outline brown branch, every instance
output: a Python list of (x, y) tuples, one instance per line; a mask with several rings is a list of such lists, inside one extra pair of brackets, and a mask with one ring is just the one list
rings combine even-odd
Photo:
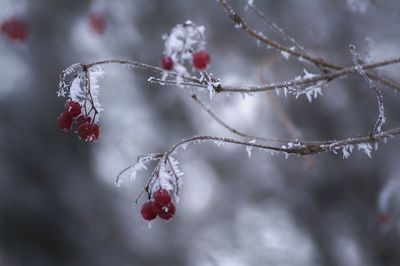
[[(217, 0), (228, 14), (230, 18), (234, 23), (251, 36), (257, 40), (279, 51), (287, 53), (300, 59), (303, 59), (312, 63), (317, 66), (333, 70), (341, 70), (346, 68), (342, 66), (328, 62), (322, 58), (313, 56), (307, 53), (303, 50), (299, 51), (292, 49), (266, 37), (252, 28), (233, 8), (232, 6), (228, 4), (226, 0)], [(367, 71), (366, 73), (369, 77), (395, 89), (398, 90), (400, 89), (400, 85), (392, 81), (375, 74)]]

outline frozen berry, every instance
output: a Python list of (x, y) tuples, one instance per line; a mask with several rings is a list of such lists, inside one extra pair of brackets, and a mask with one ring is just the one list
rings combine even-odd
[(74, 101), (70, 100), (71, 101), (67, 101), (65, 105), (64, 111), (68, 113), (71, 117), (75, 117), (81, 114), (81, 107), (79, 103), (79, 102)]
[(203, 69), (207, 67), (210, 62), (210, 57), (208, 52), (204, 50), (199, 50), (201, 51), (198, 51), (193, 54), (193, 58), (192, 62), (194, 67), (198, 69)]
[(158, 204), (162, 206), (164, 206), (171, 202), (171, 198), (169, 192), (165, 189), (160, 189), (153, 193), (153, 195), (154, 201)]
[(99, 13), (93, 13), (89, 14), (89, 24), (92, 30), (97, 33), (101, 35), (104, 31), (105, 27), (105, 22), (103, 14)]
[(78, 127), (78, 136), (82, 139), (91, 141), (92, 140), (97, 140), (99, 137), (99, 128), (97, 124), (91, 124), (87, 122), (83, 123)]
[(76, 122), (78, 126), (78, 128), (81, 124), (85, 123), (89, 123), (91, 122), (91, 118), (87, 116), (83, 115), (82, 115), (78, 117), (76, 121)]
[(144, 219), (150, 221), (156, 218), (157, 216), (157, 214), (153, 212), (152, 207), (152, 203), (150, 201), (143, 204), (141, 210), (141, 214)]
[(26, 22), (21, 19), (17, 17), (11, 17), (7, 19), (1, 24), (1, 32), (6, 35), (10, 39), (17, 42), (25, 40), (28, 34), (28, 26)]
[(161, 212), (158, 214), (161, 219), (168, 220), (172, 218), (175, 214), (175, 212), (176, 210), (174, 205), (171, 201), (170, 203), (163, 207)]
[(71, 128), (72, 122), (72, 118), (67, 112), (63, 112), (58, 116), (57, 121), (58, 127), (63, 130), (69, 130)]
[(169, 56), (163, 56), (160, 61), (160, 64), (163, 69), (167, 70), (171, 70), (173, 66), (173, 61), (171, 57)]
[(163, 206), (159, 204), (154, 201), (152, 201), (152, 209), (154, 213), (158, 215), (158, 214), (162, 212)]

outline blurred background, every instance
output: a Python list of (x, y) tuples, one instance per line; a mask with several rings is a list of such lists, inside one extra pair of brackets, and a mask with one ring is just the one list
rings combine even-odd
[[(32, 1), (0, 0), (0, 18), (2, 23), (13, 16), (26, 22), (26, 37), (19, 41), (12, 40), (3, 33), (0, 37), (0, 266), (33, 265), (192, 265), (196, 266), (287, 265), (400, 265), (400, 227), (399, 218), (400, 194), (399, 139), (391, 139), (372, 154), (372, 159), (357, 150), (345, 161), (340, 154), (323, 154), (310, 157), (272, 156), (268, 152), (254, 150), (250, 160), (244, 147), (211, 144), (191, 145), (176, 156), (185, 175), (182, 195), (175, 218), (169, 222), (153, 221), (150, 228), (140, 215), (140, 208), (133, 208), (134, 199), (143, 188), (150, 173), (145, 171), (133, 182), (125, 181), (119, 189), (114, 183), (115, 175), (142, 154), (164, 151), (181, 139), (200, 134), (234, 137), (231, 133), (216, 123), (190, 99), (191, 90), (150, 84), (147, 80), (151, 73), (115, 65), (103, 67), (106, 73), (100, 82), (104, 112), (100, 120), (101, 134), (99, 143), (81, 142), (75, 134), (57, 129), (56, 120), (66, 99), (57, 97), (58, 77), (62, 70), (76, 62), (86, 63), (109, 58), (131, 59), (157, 66), (164, 47), (162, 35), (170, 32), (172, 27), (189, 19), (206, 29), (207, 46), (212, 62), (209, 70), (225, 84), (250, 85), (288, 80), (308, 72), (319, 73), (314, 66), (291, 57), (287, 60), (279, 53), (262, 45), (234, 26), (216, 0), (127, 1), (38, 0)], [(323, 95), (309, 104), (306, 97), (278, 96), (273, 91), (250, 96), (220, 94), (210, 101), (207, 93), (198, 94), (225, 121), (239, 130), (267, 137), (316, 139), (321, 140), (366, 135), (374, 123), (377, 115), (376, 97), (361, 77), (352, 76), (332, 82), (322, 90)], [(311, 53), (338, 64), (352, 65), (349, 44), (355, 44), (364, 60), (378, 61), (399, 55), (400, 2), (396, 0), (285, 0), (279, 1), (253, 0), (267, 17), (291, 35)], [(399, 96), (393, 89), (379, 85), (384, 95), (387, 120), (384, 129), (398, 126), (400, 122), (398, 110)], [(231, 4), (259, 31), (271, 38), (280, 41), (241, 1), (231, 0)], [(390, 66), (377, 72), (398, 80), (399, 66)], [(89, 19), (92, 14), (101, 14), (100, 26)]]

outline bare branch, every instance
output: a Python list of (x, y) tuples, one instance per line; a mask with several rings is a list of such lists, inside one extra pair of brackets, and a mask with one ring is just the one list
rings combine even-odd
[(376, 84), (368, 77), (365, 71), (359, 62), (359, 58), (358, 54), (354, 45), (350, 45), (350, 49), (352, 56), (354, 65), (357, 67), (357, 73), (365, 79), (368, 84), (369, 88), (371, 88), (375, 93), (377, 97), (378, 103), (378, 116), (377, 120), (374, 125), (371, 134), (375, 135), (376, 133), (380, 132), (382, 127), (385, 122), (384, 108), (383, 97), (382, 93), (378, 88)]

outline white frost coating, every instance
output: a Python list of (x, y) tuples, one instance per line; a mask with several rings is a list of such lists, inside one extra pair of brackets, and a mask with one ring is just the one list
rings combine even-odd
[[(94, 107), (98, 112), (95, 118), (94, 123), (98, 122), (100, 114), (103, 110), (102, 106), (99, 100), (100, 92), (100, 87), (97, 81), (104, 76), (104, 72), (99, 66), (90, 68), (89, 72), (89, 79), (90, 80), (86, 81), (86, 76), (84, 72), (80, 73), (72, 82), (69, 90), (69, 97), (71, 100), (79, 102), (82, 108), (82, 113), (85, 114), (89, 112)], [(90, 91), (86, 91), (86, 84), (90, 84)], [(89, 116), (92, 118), (94, 117), (93, 111)], [(89, 100), (90, 98), (93, 102), (93, 105)]]
[(352, 55), (353, 63), (356, 68), (356, 72), (361, 76), (362, 76), (365, 81), (367, 81), (368, 85), (375, 93), (377, 97), (378, 103), (378, 116), (377, 121), (376, 121), (371, 134), (375, 134), (381, 132), (383, 124), (384, 124), (386, 120), (384, 112), (384, 108), (383, 95), (382, 93), (377, 86), (375, 82), (371, 79), (369, 77), (363, 68), (360, 64), (360, 58), (358, 54), (354, 45), (350, 45), (350, 51)]
[(352, 145), (347, 145), (343, 147), (342, 150), (343, 155), (343, 159), (345, 159), (349, 158), (354, 148), (354, 146)]
[(81, 67), (81, 64), (79, 63), (75, 63), (64, 70), (60, 76), (59, 87), (57, 93), (58, 97), (65, 97), (67, 93), (68, 85), (66, 82), (66, 78), (73, 73), (75, 73), (76, 69), (76, 68)]
[[(246, 151), (249, 158), (251, 158), (253, 146), (247, 145), (246, 146)], [(256, 143), (256, 141), (254, 138), (253, 140), (249, 141), (249, 143), (254, 144)]]
[(210, 100), (212, 100), (215, 94), (215, 92), (212, 82), (208, 82), (207, 87), (209, 94)]
[[(135, 180), (139, 171), (142, 171), (147, 169), (147, 166), (146, 166), (149, 162), (159, 159), (154, 155), (156, 154), (148, 154), (150, 155), (140, 156), (138, 157), (136, 161), (131, 165), (127, 172), (129, 173), (129, 179), (131, 180)], [(121, 176), (117, 176), (115, 182), (118, 187), (122, 184), (123, 180), (122, 179), (122, 173)]]
[(318, 84), (305, 88), (304, 90), (298, 91), (297, 91), (295, 95), (296, 99), (301, 95), (306, 95), (308, 101), (311, 103), (313, 99), (316, 99), (320, 94), (322, 97), (322, 88), (318, 85), (321, 83), (316, 83)]
[(217, 140), (213, 140), (213, 143), (217, 145), (217, 146), (221, 146), (224, 145), (224, 142)]
[(369, 158), (373, 158), (371, 156), (372, 149), (372, 146), (368, 143), (362, 143), (357, 145), (359, 151), (363, 151)]
[(183, 182), (182, 178), (184, 174), (179, 168), (179, 163), (173, 156), (168, 156), (168, 158), (163, 157), (160, 161), (158, 166), (159, 168), (158, 175), (155, 180), (152, 189), (151, 194), (159, 188), (163, 188), (170, 191), (173, 191), (175, 200), (178, 202), (179, 200), (179, 195), (182, 189)]
[(246, 149), (246, 151), (249, 158), (251, 158), (252, 152), (253, 147), (252, 146), (248, 146), (247, 144)]
[(305, 69), (303, 69), (304, 73), (305, 73), (303, 77), (303, 79), (308, 79), (318, 76), (315, 74), (313, 74), (309, 72)]
[(281, 54), (287, 61), (289, 58), (290, 54), (288, 52), (282, 51), (281, 50)]
[(195, 51), (204, 49), (205, 43), (205, 38), (204, 33), (205, 29), (204, 26), (198, 26), (189, 20), (183, 24), (179, 24), (174, 27), (171, 31), (169, 35), (166, 34), (162, 36), (165, 43), (164, 55), (172, 58), (173, 62), (173, 70), (177, 73), (176, 80), (178, 84), (182, 83), (182, 77), (189, 73), (184, 63), (190, 63), (192, 59), (192, 53)]

